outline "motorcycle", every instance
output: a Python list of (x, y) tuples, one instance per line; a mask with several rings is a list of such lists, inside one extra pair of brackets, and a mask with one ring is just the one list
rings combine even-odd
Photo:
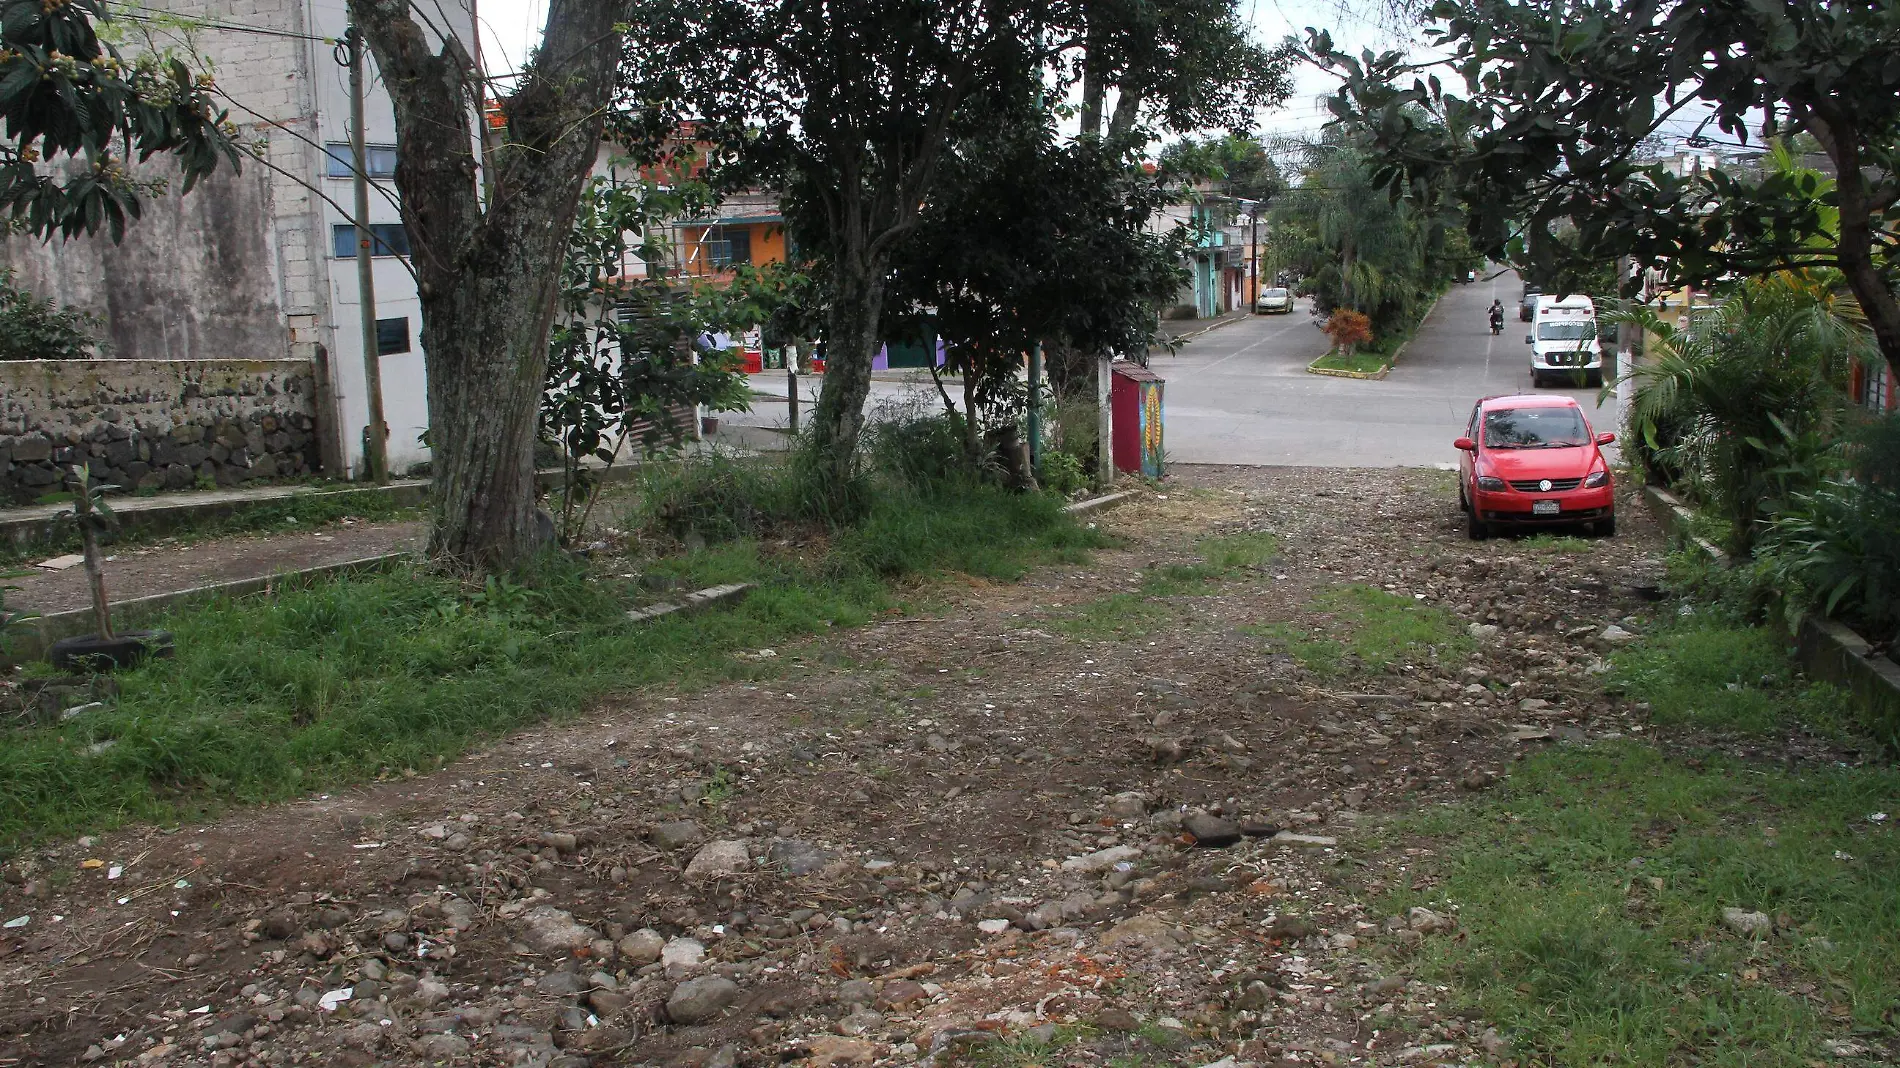
[(1500, 335), (1503, 328), (1503, 316), (1499, 313), (1493, 312), (1490, 317), (1490, 328), (1493, 335)]

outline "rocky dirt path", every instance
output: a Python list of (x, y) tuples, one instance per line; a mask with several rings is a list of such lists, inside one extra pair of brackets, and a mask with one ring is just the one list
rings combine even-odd
[[(1484, 1022), (1442, 1014), (1436, 991), (1392, 968), (1409, 944), (1455, 935), (1455, 916), (1378, 916), (1359, 903), (1415, 863), (1419, 850), (1374, 832), (1380, 819), (1481, 791), (1530, 747), (1642, 729), (1596, 682), (1607, 628), (1636, 609), (1660, 575), (1660, 538), (1631, 501), (1613, 541), (1464, 541), (1448, 476), (1432, 472), (1182, 468), (1162, 491), (1098, 519), (1122, 540), (1088, 567), (1046, 567), (1016, 586), (950, 582), (921, 593), (941, 611), (751, 654), (758, 678), (702, 692), (635, 694), (472, 755), (439, 772), (168, 831), (132, 830), (36, 852), (9, 865), (0, 913), (31, 918), (0, 933), (0, 1063), (653, 1065), (1096, 1064), (1454, 1063), (1503, 1052)], [(1274, 535), (1278, 554), (1211, 579), (1194, 571), (1205, 537)], [(1403, 1040), (1375, 1030), (1373, 1020), (1407, 1020)]]

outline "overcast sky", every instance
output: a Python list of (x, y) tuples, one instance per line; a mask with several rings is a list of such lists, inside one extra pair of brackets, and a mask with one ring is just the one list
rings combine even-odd
[[(1262, 43), (1276, 43), (1289, 35), (1303, 36), (1306, 26), (1330, 29), (1341, 46), (1385, 48), (1401, 42), (1363, 21), (1343, 18), (1334, 0), (1240, 0)], [(528, 48), (537, 40), (546, 11), (546, 0), (475, 0), (482, 25), (484, 63), (496, 74), (517, 69)], [(1295, 72), (1295, 93), (1282, 107), (1262, 112), (1260, 124), (1262, 134), (1313, 133), (1327, 120), (1320, 98), (1333, 89), (1333, 79), (1305, 65)]]

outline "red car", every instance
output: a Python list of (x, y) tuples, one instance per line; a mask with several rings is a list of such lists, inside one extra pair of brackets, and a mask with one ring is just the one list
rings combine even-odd
[(1596, 534), (1609, 536), (1615, 529), (1613, 477), (1600, 447), (1615, 441), (1612, 433), (1595, 434), (1579, 405), (1571, 397), (1547, 395), (1492, 396), (1476, 403), (1465, 435), (1453, 443), (1460, 452), (1460, 504), (1467, 516), (1469, 537), (1483, 540), (1495, 527), (1513, 525), (1589, 524)]

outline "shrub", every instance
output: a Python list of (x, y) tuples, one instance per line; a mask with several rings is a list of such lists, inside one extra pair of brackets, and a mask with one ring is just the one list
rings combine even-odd
[(1795, 502), (1771, 522), (1762, 539), (1761, 553), (1775, 588), (1798, 593), (1811, 605), (1856, 625), (1877, 641), (1900, 637), (1900, 415), (1888, 415), (1870, 422), (1853, 436), (1844, 477), (1826, 479), (1812, 492), (1796, 496)]
[(91, 359), (96, 321), (90, 316), (68, 308), (60, 308), (51, 298), (42, 300), (14, 285), (15, 271), (11, 268), (0, 268), (0, 361)]

